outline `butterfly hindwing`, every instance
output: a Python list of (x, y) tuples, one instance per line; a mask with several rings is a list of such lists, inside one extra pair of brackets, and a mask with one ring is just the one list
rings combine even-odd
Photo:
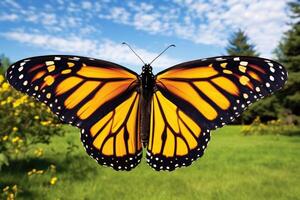
[(142, 155), (142, 148), (138, 132), (139, 130), (139, 94), (134, 91), (128, 99), (119, 105), (113, 110), (108, 113), (96, 123), (92, 126), (86, 129), (82, 129), (81, 134), (81, 139), (88, 154), (95, 159), (96, 159), (99, 164), (112, 167), (116, 170), (130, 170), (140, 163)]
[[(157, 170), (164, 169), (171, 170), (177, 167), (183, 166), (189, 164), (198, 157), (194, 150), (198, 148), (201, 155), (203, 153), (201, 146), (207, 147), (204, 141), (209, 140), (209, 134), (205, 134), (206, 132), (223, 126), (231, 122), (237, 117), (250, 105), (254, 102), (282, 88), (287, 79), (287, 71), (278, 63), (267, 59), (251, 57), (234, 57), (228, 56), (224, 57), (203, 59), (180, 64), (165, 70), (156, 75), (156, 91), (153, 97), (152, 104), (151, 118), (155, 123), (155, 129), (160, 123), (162, 128), (159, 130), (151, 129), (150, 138), (155, 138), (153, 144), (150, 140), (148, 147), (148, 161), (152, 167)], [(192, 132), (187, 127), (196, 127), (191, 124), (196, 124), (198, 129), (194, 142), (185, 142), (185, 145), (180, 145), (175, 138), (185, 138), (186, 134), (177, 127), (186, 127), (187, 132)], [(172, 144), (172, 153), (168, 154), (163, 151), (168, 148), (169, 144)], [(186, 159), (186, 162), (175, 162), (173, 161)], [(180, 113), (186, 116), (185, 118), (180, 118)], [(190, 121), (184, 126), (182, 121)], [(186, 152), (181, 155), (177, 154), (181, 151)], [(193, 148), (186, 148), (192, 143)], [(158, 161), (165, 163), (160, 165)]]
[(178, 167), (189, 166), (193, 161), (202, 156), (210, 138), (210, 131), (203, 129), (193, 120), (180, 109), (172, 102), (163, 95), (160, 91), (156, 91), (153, 96), (151, 106), (150, 133), (149, 142), (147, 150), (147, 163), (156, 170), (167, 170), (171, 171)]
[[(141, 147), (138, 135), (138, 123), (133, 123), (133, 119), (138, 119), (138, 107), (139, 95), (136, 91), (138, 86), (138, 81), (137, 74), (119, 65), (105, 61), (83, 57), (71, 56), (44, 56), (25, 59), (13, 64), (7, 71), (6, 75), (9, 82), (16, 89), (29, 95), (46, 104), (63, 122), (72, 124), (82, 129), (82, 134), (81, 138), (87, 152), (92, 157), (96, 159), (98, 163), (112, 167), (117, 170), (129, 170), (138, 164), (141, 156)], [(112, 148), (107, 152), (108, 146)]]

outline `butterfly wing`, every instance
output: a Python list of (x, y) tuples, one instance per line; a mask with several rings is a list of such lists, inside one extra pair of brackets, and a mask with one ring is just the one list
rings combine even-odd
[(147, 150), (147, 161), (155, 170), (172, 170), (178, 167), (190, 165), (195, 160), (202, 155), (209, 139), (209, 131), (228, 124), (241, 114), (250, 104), (282, 88), (287, 79), (287, 71), (278, 63), (267, 59), (252, 57), (232, 57), (228, 57), (203, 59), (180, 64), (157, 74), (156, 79), (156, 91), (152, 100), (151, 123), (151, 127), (149, 144)]
[(138, 134), (139, 93), (137, 93), (138, 81), (137, 74), (119, 65), (105, 61), (85, 57), (67, 56), (44, 56), (25, 59), (13, 64), (7, 71), (6, 75), (9, 82), (14, 88), (29, 95), (46, 104), (63, 122), (73, 124), (81, 129), (81, 140), (88, 154), (95, 159), (99, 164), (109, 166), (117, 170), (129, 170), (134, 167), (140, 162), (142, 149)]

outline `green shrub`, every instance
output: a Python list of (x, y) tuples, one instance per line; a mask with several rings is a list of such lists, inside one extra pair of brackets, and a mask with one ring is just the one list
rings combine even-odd
[(5, 164), (8, 165), (10, 160), (16, 158), (21, 154), (25, 154), (33, 144), (42, 143), (49, 143), (52, 136), (57, 135), (64, 135), (64, 130), (60, 127), (58, 119), (56, 118), (44, 104), (35, 101), (29, 97), (11, 88), (2, 75), (0, 75), (0, 117), (1, 121), (0, 126), (0, 167)]
[(245, 135), (265, 135), (269, 134), (276, 135), (297, 136), (296, 135), (300, 136), (300, 127), (294, 124), (288, 122), (290, 121), (288, 117), (283, 119), (273, 120), (269, 121), (266, 123), (262, 123), (259, 117), (257, 117), (252, 123), (251, 125), (244, 125), (242, 129), (242, 133)]

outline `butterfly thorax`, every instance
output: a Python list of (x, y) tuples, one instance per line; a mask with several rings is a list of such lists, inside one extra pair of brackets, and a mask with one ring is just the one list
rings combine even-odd
[(141, 113), (140, 120), (140, 132), (141, 140), (143, 144), (144, 148), (147, 145), (149, 137), (150, 125), (151, 102), (151, 100), (153, 93), (155, 83), (154, 76), (152, 72), (152, 68), (151, 66), (147, 64), (143, 66), (141, 75), (140, 76), (140, 91), (141, 95), (140, 102)]

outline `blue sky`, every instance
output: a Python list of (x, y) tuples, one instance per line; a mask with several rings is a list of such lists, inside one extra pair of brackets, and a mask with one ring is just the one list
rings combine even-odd
[(176, 44), (176, 48), (169, 49), (153, 66), (157, 70), (171, 66), (180, 62), (212, 56), (225, 55), (225, 46), (230, 35), (239, 28), (244, 29), (263, 57), (272, 57), (272, 51), (277, 45), (284, 31), (288, 30), (288, 11), (285, 0), (195, 0), (128, 1), (106, 0), (97, 1), (87, 0), (46, 0), (42, 1), (34, 0), (0, 0), (0, 43), (1, 49), (0, 53), (4, 53), (14, 61), (27, 57), (48, 54), (67, 54), (87, 56), (108, 60), (121, 64), (138, 72), (142, 64), (126, 46), (120, 44), (124, 41), (128, 42), (146, 62), (150, 62), (163, 48), (170, 44)]

